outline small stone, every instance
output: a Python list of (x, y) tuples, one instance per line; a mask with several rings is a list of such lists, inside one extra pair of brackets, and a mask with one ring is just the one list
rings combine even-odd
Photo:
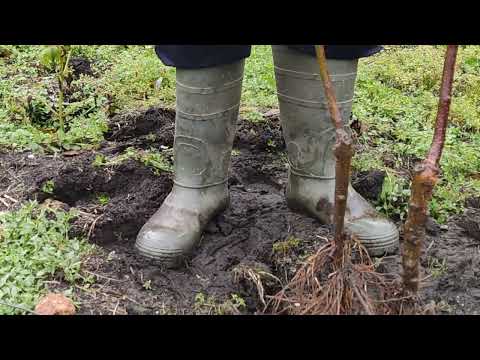
[(75, 315), (76, 311), (75, 307), (71, 300), (61, 294), (50, 293), (41, 299), (35, 308), (35, 313), (38, 315)]
[(155, 85), (155, 89), (158, 90), (162, 88), (163, 78), (158, 78), (160, 79), (156, 80)]
[(446, 231), (450, 228), (446, 225), (440, 225), (440, 229), (444, 231)]

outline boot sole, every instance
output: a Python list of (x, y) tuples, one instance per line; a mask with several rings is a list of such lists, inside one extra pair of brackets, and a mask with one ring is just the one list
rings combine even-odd
[(143, 245), (136, 243), (135, 246), (136, 249), (141, 256), (154, 260), (167, 268), (177, 268), (181, 266), (187, 258), (183, 250), (172, 250), (162, 249), (147, 247)]
[(375, 257), (379, 257), (395, 253), (397, 252), (399, 243), (399, 236), (398, 231), (394, 231), (381, 237), (370, 238), (364, 238), (358, 237), (358, 239), (362, 245), (366, 248), (370, 256)]

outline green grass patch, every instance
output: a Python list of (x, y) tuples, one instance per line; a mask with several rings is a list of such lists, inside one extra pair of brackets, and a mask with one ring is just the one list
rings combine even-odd
[[(82, 259), (92, 251), (93, 247), (81, 239), (69, 237), (70, 222), (75, 215), (71, 212), (67, 212), (40, 207), (36, 202), (26, 203), (20, 210), (0, 215), (0, 314), (22, 314), (32, 310), (40, 298), (47, 290), (45, 281), (54, 278), (60, 278), (71, 284), (92, 279), (85, 279), (81, 274)], [(5, 304), (15, 305), (16, 307), (9, 306)]]
[(93, 165), (99, 167), (110, 167), (119, 165), (128, 160), (131, 159), (138, 161), (150, 168), (158, 175), (162, 172), (172, 172), (173, 168), (168, 159), (168, 157), (172, 158), (173, 154), (172, 149), (164, 149), (162, 152), (155, 149), (143, 150), (137, 149), (133, 147), (129, 147), (121, 154), (108, 158), (101, 154), (97, 154), (93, 162)]

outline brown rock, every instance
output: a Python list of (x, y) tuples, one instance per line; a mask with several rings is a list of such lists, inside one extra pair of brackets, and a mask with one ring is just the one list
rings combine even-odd
[(40, 205), (43, 207), (50, 208), (48, 209), (54, 210), (58, 210), (69, 211), (70, 207), (69, 205), (57, 200), (49, 198), (48, 198)]
[(35, 313), (39, 315), (74, 315), (76, 311), (74, 305), (70, 299), (61, 294), (57, 294), (51, 293), (42, 298), (35, 308)]

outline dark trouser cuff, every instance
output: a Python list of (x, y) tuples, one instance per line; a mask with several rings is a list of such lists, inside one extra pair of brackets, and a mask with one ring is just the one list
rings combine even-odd
[[(197, 69), (224, 65), (236, 62), (249, 57), (251, 52), (251, 45), (157, 45), (155, 49), (158, 56), (165, 65), (179, 68), (192, 69)], [(370, 56), (382, 50), (382, 47), (377, 45), (329, 45), (326, 50), (327, 57), (333, 59), (356, 59)], [(314, 45), (289, 45), (294, 49), (315, 56)]]

